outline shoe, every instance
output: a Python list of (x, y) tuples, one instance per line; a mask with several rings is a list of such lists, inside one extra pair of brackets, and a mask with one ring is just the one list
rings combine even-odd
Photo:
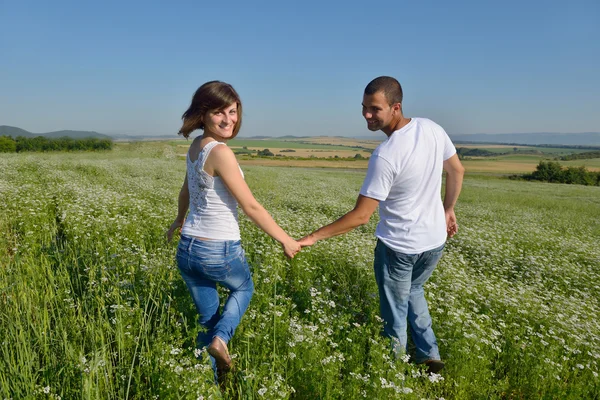
[(428, 360), (424, 362), (427, 368), (426, 372), (429, 374), (438, 373), (443, 369), (445, 365), (443, 361), (439, 360), (431, 359), (433, 360)]
[(219, 375), (224, 374), (230, 371), (232, 362), (228, 352), (227, 345), (224, 340), (215, 335), (210, 345), (208, 346), (207, 351), (216, 361), (217, 371)]

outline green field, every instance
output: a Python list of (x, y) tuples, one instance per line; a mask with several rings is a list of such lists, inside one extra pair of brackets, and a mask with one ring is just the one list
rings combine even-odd
[[(478, 144), (455, 144), (456, 148), (465, 147), (471, 149), (480, 149), (495, 153), (503, 154), (507, 153), (509, 154), (513, 153), (517, 154), (521, 152), (537, 152), (541, 154), (546, 154), (556, 156), (587, 152), (591, 150), (587, 149), (569, 148), (564, 148), (556, 147), (558, 148), (535, 146), (528, 146), (520, 145), (510, 146)], [(516, 147), (517, 151), (514, 150)]]
[(600, 170), (600, 158), (590, 159), (583, 159), (567, 161), (557, 160), (553, 156), (528, 154), (511, 154), (509, 155), (502, 155), (491, 157), (482, 157), (476, 158), (472, 157), (468, 157), (463, 160), (463, 163), (467, 169), (467, 173), (496, 173), (508, 175), (513, 174), (521, 174), (533, 172), (540, 161), (555, 161), (564, 167), (578, 167), (583, 166), (590, 170), (595, 171)]
[[(423, 399), (590, 399), (599, 397), (600, 322), (600, 188), (515, 181), (483, 175), (468, 175), (457, 208), (460, 233), (448, 242), (446, 253), (426, 288), (441, 353), (447, 364), (441, 375), (429, 377), (413, 364), (390, 358), (385, 339), (381, 338), (377, 294), (372, 268), (376, 216), (365, 226), (305, 250), (289, 263), (276, 243), (241, 215), (242, 241), (253, 271), (256, 293), (230, 345), (236, 367), (224, 393), (218, 393), (205, 357), (195, 358), (193, 344), (198, 328), (192, 302), (174, 263), (176, 243), (167, 243), (163, 235), (176, 213), (176, 199), (186, 168), (171, 145), (128, 144), (105, 153), (9, 154), (0, 156), (0, 322), (0, 398), (171, 399), (223, 398), (228, 399)], [(245, 166), (245, 176), (256, 197), (288, 232), (297, 238), (342, 215), (353, 206), (364, 175), (364, 171)]]

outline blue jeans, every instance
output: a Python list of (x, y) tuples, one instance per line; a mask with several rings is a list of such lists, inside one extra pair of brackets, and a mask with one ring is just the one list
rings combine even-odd
[(384, 332), (392, 341), (392, 348), (397, 358), (407, 352), (407, 321), (416, 350), (416, 362), (420, 363), (432, 359), (439, 360), (440, 356), (436, 338), (432, 328), (432, 323), (424, 293), (423, 286), (433, 272), (442, 255), (444, 246), (418, 254), (407, 254), (396, 252), (390, 249), (378, 239), (375, 251), (374, 268), (375, 276), (379, 291), (381, 315), (384, 321)]
[[(199, 315), (199, 323), (206, 329), (198, 334), (197, 341), (198, 348), (208, 347), (214, 336), (218, 336), (228, 344), (249, 304), (254, 290), (254, 286), (244, 251), (239, 241), (232, 241), (202, 240), (181, 235), (177, 251), (177, 259), (179, 270), (190, 292)], [(229, 289), (230, 293), (221, 312), (220, 311), (219, 296), (216, 288), (217, 283)]]

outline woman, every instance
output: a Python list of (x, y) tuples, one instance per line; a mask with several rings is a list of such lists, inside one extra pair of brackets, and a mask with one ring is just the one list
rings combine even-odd
[[(187, 173), (178, 198), (178, 214), (167, 233), (169, 241), (177, 229), (182, 228), (177, 253), (178, 267), (200, 315), (199, 322), (207, 330), (198, 334), (197, 343), (200, 348), (208, 346), (207, 350), (216, 364), (217, 376), (222, 378), (232, 367), (227, 345), (247, 308), (253, 293), (254, 286), (241, 242), (237, 214), (237, 204), (255, 224), (281, 244), (286, 255), (291, 258), (300, 250), (300, 245), (283, 231), (253, 196), (245, 181), (234, 154), (225, 143), (236, 136), (240, 129), (242, 121), (242, 103), (237, 93), (231, 85), (218, 81), (204, 83), (196, 92), (188, 109), (183, 115), (183, 125), (179, 133), (187, 138), (195, 129), (203, 129), (203, 135), (192, 141), (187, 156)], [(219, 309), (219, 298), (216, 287), (217, 283), (229, 289), (230, 293), (221, 313)]]

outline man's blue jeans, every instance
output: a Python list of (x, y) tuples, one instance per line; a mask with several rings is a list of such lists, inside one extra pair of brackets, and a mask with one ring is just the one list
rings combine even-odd
[(416, 348), (416, 362), (420, 363), (432, 359), (440, 360), (439, 351), (425, 297), (423, 286), (431, 275), (442, 255), (444, 246), (418, 254), (407, 254), (396, 252), (390, 249), (378, 239), (375, 251), (374, 266), (375, 276), (379, 291), (381, 315), (384, 321), (384, 332), (392, 341), (392, 349), (397, 357), (407, 353), (407, 319), (411, 332), (411, 337)]
[[(218, 336), (228, 344), (248, 306), (254, 291), (254, 286), (246, 259), (244, 251), (239, 241), (200, 240), (182, 235), (178, 246), (177, 255), (178, 266), (182, 277), (187, 285), (199, 314), (199, 323), (207, 330), (198, 334), (197, 345), (200, 349), (209, 345), (214, 336)], [(231, 290), (221, 313), (220, 311), (219, 296), (216, 287), (217, 283)]]

